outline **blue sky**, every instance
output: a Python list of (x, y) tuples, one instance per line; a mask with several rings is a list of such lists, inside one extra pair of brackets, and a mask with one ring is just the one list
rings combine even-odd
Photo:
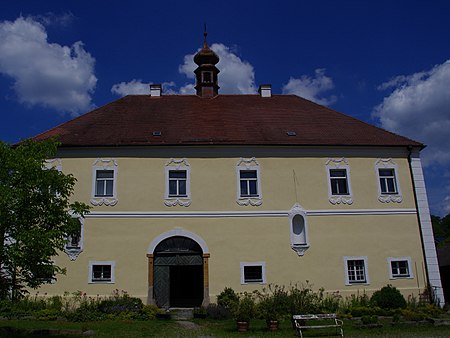
[(450, 0), (412, 1), (264, 1), (94, 1), (16, 1), (3, 2), (0, 14), (0, 140), (14, 142), (34, 135), (129, 93), (146, 93), (149, 83), (163, 83), (166, 93), (190, 93), (194, 82), (192, 56), (202, 44), (204, 21), (208, 28), (208, 42), (221, 58), (219, 65), (221, 93), (253, 93), (260, 84), (270, 83), (275, 93), (297, 94), (352, 116), (427, 144), (422, 154), (432, 214), (441, 215), (450, 213), (450, 18)]

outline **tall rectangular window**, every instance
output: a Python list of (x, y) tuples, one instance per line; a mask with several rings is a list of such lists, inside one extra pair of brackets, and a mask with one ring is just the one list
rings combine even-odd
[(346, 272), (346, 285), (359, 284), (369, 284), (368, 278), (367, 265), (367, 257), (344, 257)]
[(241, 197), (257, 197), (258, 195), (258, 184), (257, 171), (255, 170), (240, 170), (240, 193)]
[(98, 170), (97, 169), (96, 174), (95, 197), (112, 197), (114, 192), (113, 188), (114, 184), (114, 171), (112, 170)]
[(347, 173), (346, 169), (330, 169), (330, 182), (332, 195), (349, 195), (349, 190), (348, 186)]
[(169, 173), (169, 197), (180, 196), (182, 197), (187, 196), (186, 190), (187, 182), (187, 174), (186, 170), (170, 170)]
[(381, 193), (384, 194), (397, 194), (398, 192), (396, 183), (395, 170), (393, 169), (379, 169), (379, 177)]

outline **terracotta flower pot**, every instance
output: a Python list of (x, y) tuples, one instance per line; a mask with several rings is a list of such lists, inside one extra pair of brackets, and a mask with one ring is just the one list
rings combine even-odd
[(268, 330), (271, 331), (277, 331), (279, 326), (279, 322), (276, 320), (267, 320), (266, 322)]
[(249, 327), (249, 322), (247, 321), (237, 321), (237, 326), (238, 332), (244, 332), (248, 331)]

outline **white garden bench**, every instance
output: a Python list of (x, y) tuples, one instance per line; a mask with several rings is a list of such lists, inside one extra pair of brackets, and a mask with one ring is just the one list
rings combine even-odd
[[(336, 335), (341, 335), (339, 336), (344, 337), (343, 328), (343, 321), (338, 319), (336, 314), (308, 314), (304, 315), (294, 315), (293, 318), (295, 325), (296, 330), (299, 336), (303, 338), (302, 330), (307, 329), (312, 329), (335, 328), (336, 330)], [(311, 321), (317, 321), (312, 326), (310, 323)]]

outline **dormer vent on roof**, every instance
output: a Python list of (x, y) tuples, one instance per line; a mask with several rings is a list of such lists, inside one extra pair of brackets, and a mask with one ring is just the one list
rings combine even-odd
[(261, 97), (271, 97), (272, 95), (271, 85), (269, 84), (262, 84), (261, 86), (260, 84), (258, 91)]
[(162, 95), (162, 85), (160, 84), (150, 84), (150, 96), (154, 97), (158, 97)]
[(219, 88), (218, 83), (218, 77), (219, 69), (215, 66), (219, 61), (219, 57), (209, 47), (206, 39), (207, 35), (206, 28), (205, 26), (204, 37), (204, 42), (203, 47), (194, 57), (194, 61), (198, 66), (194, 72), (196, 76), (196, 85), (195, 87), (197, 96), (209, 98), (217, 96)]

